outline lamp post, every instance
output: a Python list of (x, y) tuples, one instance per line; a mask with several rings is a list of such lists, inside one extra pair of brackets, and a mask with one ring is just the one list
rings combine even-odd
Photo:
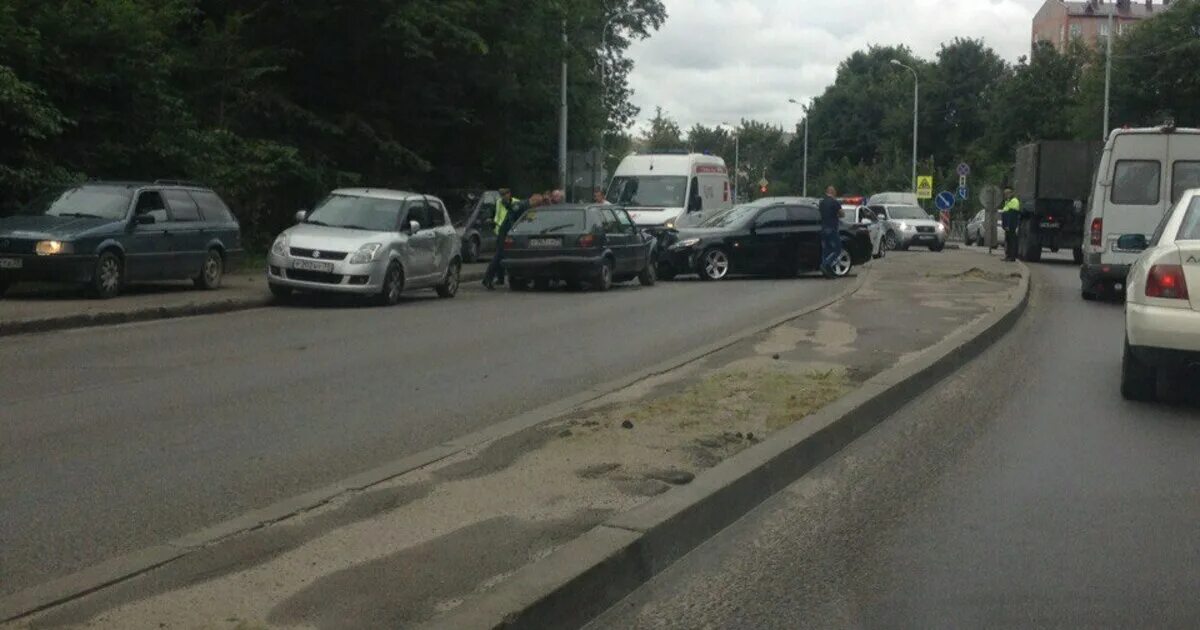
[(916, 192), (917, 184), (917, 166), (918, 144), (918, 122), (919, 100), (919, 76), (915, 69), (893, 58), (890, 63), (904, 68), (908, 70), (913, 74), (914, 80), (913, 132), (912, 169), (912, 177), (911, 182), (913, 191)]
[(804, 120), (803, 162), (802, 189), (802, 196), (807, 197), (808, 154), (809, 138), (809, 107), (800, 103), (795, 99), (789, 99), (789, 103), (800, 105), (803, 109), (805, 113)]
[(738, 193), (740, 186), (740, 134), (734, 126), (727, 122), (722, 122), (722, 125), (732, 128), (735, 141), (735, 164), (733, 190), (733, 202), (736, 206), (738, 202)]
[(1105, 81), (1103, 136), (1102, 140), (1107, 141), (1109, 131), (1110, 119), (1110, 103), (1113, 49), (1113, 40), (1115, 35), (1113, 18), (1115, 10), (1114, 6), (1109, 5), (1108, 8), (1107, 26), (1108, 32), (1106, 39), (1106, 58)]

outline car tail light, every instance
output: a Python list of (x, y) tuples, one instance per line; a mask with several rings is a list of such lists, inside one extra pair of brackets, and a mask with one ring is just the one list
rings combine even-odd
[(1187, 300), (1189, 298), (1188, 289), (1182, 265), (1154, 265), (1150, 270), (1147, 281), (1145, 292), (1147, 297)]
[(506, 248), (511, 247), (515, 245), (515, 241), (511, 236), (506, 238), (504, 242)]
[(1099, 247), (1102, 245), (1103, 233), (1103, 218), (1096, 218), (1092, 220), (1091, 229), (1091, 245), (1095, 247)]
[(589, 248), (594, 247), (596, 243), (596, 237), (592, 234), (585, 234), (578, 239), (578, 245), (583, 248)]

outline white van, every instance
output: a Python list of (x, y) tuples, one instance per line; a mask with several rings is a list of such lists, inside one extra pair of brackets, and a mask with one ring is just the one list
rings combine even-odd
[(1149, 239), (1167, 211), (1188, 189), (1200, 187), (1200, 129), (1177, 129), (1172, 126), (1150, 128), (1113, 130), (1106, 143), (1095, 176), (1086, 227), (1089, 231), (1084, 246), (1084, 263), (1081, 268), (1081, 292), (1084, 299), (1096, 299), (1099, 294), (1123, 290), (1129, 269), (1141, 252), (1124, 250), (1117, 245), (1120, 236), (1139, 233)]
[(723, 159), (708, 154), (676, 154), (632, 154), (623, 159), (611, 179), (606, 196), (608, 202), (624, 206), (637, 225), (648, 227), (662, 226), (675, 227), (676, 222), (691, 224), (700, 218), (733, 207), (728, 170)]

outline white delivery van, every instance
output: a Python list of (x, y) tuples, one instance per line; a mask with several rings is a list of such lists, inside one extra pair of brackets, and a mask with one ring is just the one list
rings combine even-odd
[(1103, 293), (1123, 290), (1129, 269), (1141, 252), (1124, 250), (1117, 245), (1120, 236), (1139, 233), (1149, 239), (1167, 211), (1188, 189), (1200, 187), (1200, 129), (1177, 129), (1169, 125), (1163, 127), (1113, 130), (1106, 142), (1095, 176), (1086, 225), (1088, 232), (1084, 245), (1084, 262), (1081, 268), (1081, 292), (1084, 299), (1094, 299)]
[(691, 225), (701, 218), (732, 207), (732, 199), (729, 175), (724, 160), (713, 155), (680, 153), (676, 154), (632, 154), (623, 159), (610, 181), (606, 197), (610, 203), (624, 206), (637, 225), (647, 227), (663, 226), (674, 227), (677, 221)]

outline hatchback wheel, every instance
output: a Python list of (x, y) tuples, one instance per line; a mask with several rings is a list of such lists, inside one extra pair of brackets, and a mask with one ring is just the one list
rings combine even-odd
[(193, 280), (195, 286), (200, 289), (211, 290), (219, 288), (223, 277), (224, 262), (219, 251), (211, 249), (207, 254), (203, 265), (199, 273)]
[(608, 258), (604, 259), (596, 273), (593, 283), (593, 288), (598, 291), (607, 291), (612, 287), (613, 281), (613, 263)]
[(705, 252), (702, 257), (700, 264), (699, 275), (702, 280), (708, 280), (712, 281), (724, 279), (728, 274), (730, 266), (730, 261), (726, 252), (718, 248), (714, 248)]
[(657, 262), (653, 260), (650, 260), (647, 265), (638, 276), (638, 280), (642, 286), (652, 286), (656, 284), (658, 275), (657, 272)]
[(450, 264), (442, 283), (435, 287), (438, 296), (442, 298), (453, 298), (457, 293), (460, 284), (461, 264), (458, 260), (454, 260)]
[(93, 295), (101, 299), (110, 299), (119, 294), (123, 281), (123, 267), (121, 259), (111, 251), (104, 251), (98, 258), (90, 288)]
[(404, 282), (404, 275), (399, 263), (392, 262), (387, 269), (387, 270), (378, 300), (383, 305), (390, 306), (398, 303), (402, 294)]

